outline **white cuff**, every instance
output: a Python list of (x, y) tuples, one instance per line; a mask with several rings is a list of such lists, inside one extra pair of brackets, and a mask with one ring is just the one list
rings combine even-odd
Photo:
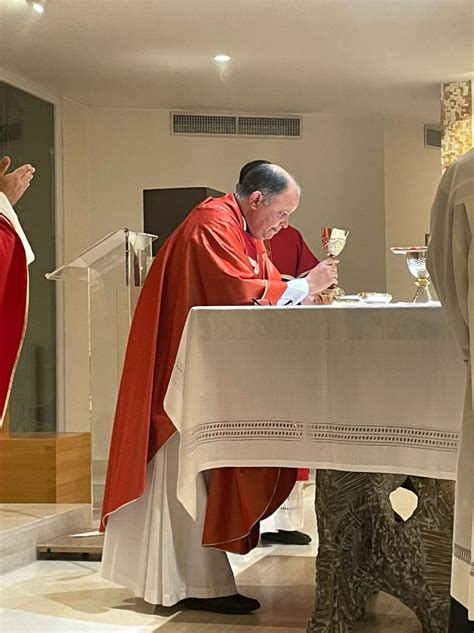
[(309, 288), (307, 280), (304, 278), (300, 278), (298, 279), (293, 279), (287, 282), (288, 287), (287, 288), (280, 299), (278, 300), (277, 305), (280, 306), (292, 304), (293, 305), (300, 303), (307, 296), (309, 292)]

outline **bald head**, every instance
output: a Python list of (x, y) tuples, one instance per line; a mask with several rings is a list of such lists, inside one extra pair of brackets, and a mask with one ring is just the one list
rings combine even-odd
[(242, 182), (237, 187), (236, 196), (240, 207), (246, 219), (249, 232), (258, 239), (270, 239), (280, 230), (288, 226), (289, 216), (297, 209), (301, 189), (293, 177), (280, 166), (273, 164), (262, 164), (249, 171), (245, 176)]
[(239, 176), (238, 184), (242, 184), (242, 183), (249, 172), (259, 166), (266, 164), (271, 164), (271, 161), (263, 159), (256, 159), (246, 164), (241, 168)]
[(243, 179), (237, 186), (237, 195), (240, 199), (249, 197), (254, 192), (259, 191), (268, 200), (282, 193), (289, 188), (294, 189), (299, 196), (301, 189), (294, 178), (285, 170), (281, 167), (275, 164), (267, 163), (262, 163), (251, 169), (245, 174)]

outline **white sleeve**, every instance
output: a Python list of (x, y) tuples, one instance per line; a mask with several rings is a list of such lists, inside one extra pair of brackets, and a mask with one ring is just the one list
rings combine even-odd
[(23, 245), (25, 251), (26, 259), (28, 265), (34, 261), (35, 257), (33, 252), (16, 214), (4, 193), (0, 192), (0, 213), (4, 215), (9, 220), (19, 237)]
[(307, 280), (304, 278), (300, 278), (296, 279), (293, 279), (287, 282), (288, 286), (287, 288), (277, 303), (278, 306), (287, 305), (291, 304), (294, 305), (299, 303), (307, 296), (309, 292), (309, 288)]

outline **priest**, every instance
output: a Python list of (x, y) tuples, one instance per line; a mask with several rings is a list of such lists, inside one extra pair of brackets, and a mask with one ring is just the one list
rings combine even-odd
[(474, 345), (474, 304), (474, 251), (472, 237), (474, 230), (474, 148), (450, 166), (441, 180), (432, 209), (431, 222), (431, 237), (428, 252), (428, 268), (439, 298), (445, 310), (450, 328), (466, 364), (468, 373), (456, 483), (453, 553), (452, 559), (451, 606), (449, 633), (472, 633), (474, 629), (474, 420), (472, 404), (472, 389), (473, 383), (472, 364)]
[(292, 176), (277, 165), (262, 165), (249, 173), (235, 193), (217, 199), (209, 198), (197, 206), (171, 235), (157, 254), (139, 298), (130, 333), (117, 405), (108, 466), (101, 525), (106, 528), (103, 557), (103, 576), (128, 587), (149, 603), (170, 606), (180, 602), (183, 607), (225, 613), (248, 613), (259, 607), (258, 601), (237, 594), (235, 582), (225, 551), (244, 554), (257, 544), (259, 533), (259, 521), (273, 512), (289, 494), (295, 482), (296, 470), (281, 468), (220, 468), (203, 473), (198, 483), (198, 514), (195, 521), (188, 515), (176, 498), (179, 436), (164, 409), (163, 403), (187, 314), (194, 305), (285, 305), (311, 299), (337, 280), (337, 260), (327, 259), (311, 270), (306, 278), (284, 282), (269, 259), (263, 243), (286, 227), (299, 202), (300, 188)]
[(3, 426), (15, 370), (20, 353), (27, 321), (28, 289), (28, 276), (27, 267), (35, 258), (12, 205), (16, 204), (30, 185), (35, 169), (30, 165), (23, 165), (8, 174), (11, 161), (10, 157), (4, 157), (0, 162), (0, 349), (0, 426)]

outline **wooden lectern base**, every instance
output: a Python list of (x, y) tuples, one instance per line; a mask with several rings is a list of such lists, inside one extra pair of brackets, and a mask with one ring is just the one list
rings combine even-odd
[(90, 433), (10, 433), (0, 433), (0, 503), (91, 503), (91, 440)]

